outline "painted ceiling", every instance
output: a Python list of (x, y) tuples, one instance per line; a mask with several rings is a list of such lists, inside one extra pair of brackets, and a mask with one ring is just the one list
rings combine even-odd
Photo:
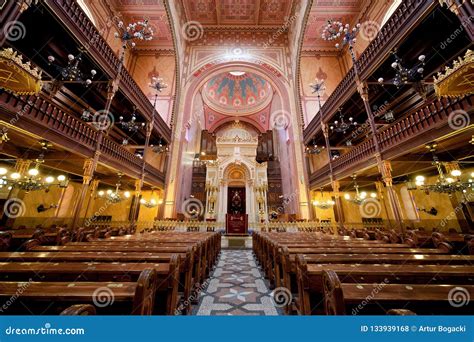
[(186, 16), (186, 21), (197, 21), (205, 27), (210, 26), (239, 26), (243, 25), (262, 26), (279, 26), (283, 25), (290, 15), (293, 0), (180, 0)]
[(204, 102), (213, 110), (220, 113), (237, 116), (252, 114), (261, 110), (267, 106), (271, 101), (273, 95), (273, 91), (272, 87), (268, 81), (259, 75), (249, 72), (234, 71), (236, 72), (223, 72), (213, 77), (203, 86), (202, 93)]

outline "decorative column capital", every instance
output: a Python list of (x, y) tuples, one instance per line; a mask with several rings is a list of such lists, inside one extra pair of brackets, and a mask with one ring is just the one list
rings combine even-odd
[(340, 182), (337, 180), (331, 180), (332, 190), (333, 188), (333, 193), (336, 198), (339, 198), (340, 196)]
[(391, 187), (392, 185), (392, 179), (393, 181), (391, 170), (392, 172), (392, 169), (390, 161), (380, 161), (378, 164), (379, 171), (382, 176), (382, 178), (387, 187)]
[(28, 170), (30, 167), (32, 161), (31, 160), (23, 159), (17, 159), (16, 162), (15, 167), (15, 171), (21, 175), (23, 176)]
[(359, 82), (361, 81), (357, 82), (357, 90), (364, 102), (368, 102), (369, 100), (369, 93), (368, 84), (365, 82)]

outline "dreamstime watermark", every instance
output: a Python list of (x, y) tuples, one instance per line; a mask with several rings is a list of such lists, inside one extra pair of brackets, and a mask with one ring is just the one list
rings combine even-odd
[(196, 198), (190, 198), (183, 201), (181, 208), (181, 210), (185, 217), (189, 219), (196, 219), (200, 217), (204, 212), (204, 207), (203, 202)]
[(364, 199), (359, 207), (359, 210), (362, 217), (367, 218), (373, 218), (379, 216), (381, 212), (381, 206), (378, 200), (374, 198), (366, 198), (368, 199)]
[(5, 329), (5, 334), (8, 335), (85, 335), (85, 329), (81, 328), (52, 328), (51, 323), (44, 323), (44, 327), (36, 328), (21, 328), (9, 326), (9, 327)]
[(275, 42), (282, 34), (286, 32), (292, 23), (298, 18), (299, 14), (300, 13), (296, 13), (287, 20), (285, 22), (280, 28), (269, 37), (268, 41), (263, 44), (263, 48), (265, 49), (267, 48)]
[(31, 284), (34, 281), (30, 278), (28, 282), (20, 283), (18, 284), (18, 288), (14, 295), (11, 296), (0, 308), (0, 313), (3, 313), (8, 310), (8, 309), (23, 293)]
[(22, 199), (16, 198), (9, 198), (4, 204), (4, 213), (8, 218), (12, 218), (13, 219), (18, 217), (23, 216), (26, 210), (26, 206)]
[(3, 28), (3, 32), (5, 36), (6, 40), (13, 42), (25, 38), (26, 34), (26, 28), (22, 22), (18, 21), (8, 21)]
[(204, 34), (204, 29), (201, 23), (197, 21), (188, 21), (182, 26), (181, 33), (182, 37), (186, 40), (190, 42), (193, 42), (202, 38)]
[(87, 218), (84, 223), (84, 227), (88, 227), (96, 221), (98, 217), (102, 215), (102, 214), (109, 206), (113, 204), (110, 200), (107, 200), (104, 205), (99, 208), (94, 214), (91, 218)]
[(455, 219), (457, 218), (457, 214), (463, 210), (463, 204), (467, 206), (469, 202), (473, 200), (474, 194), (474, 193), (470, 192), (472, 193), (466, 194), (460, 204), (456, 206), (452, 212), (440, 221), (440, 226), (444, 228), (450, 220)]
[(193, 301), (197, 300), (202, 291), (204, 291), (208, 286), (210, 282), (210, 279), (206, 279), (203, 284), (196, 285), (190, 296), (182, 302), (180, 304), (176, 310), (175, 311), (175, 315), (181, 315), (183, 310), (184, 310), (189, 307), (190, 307)]
[(469, 115), (466, 111), (459, 109), (451, 112), (448, 117), (448, 123), (449, 127), (453, 130), (457, 130), (462, 129), (470, 125), (470, 119)]
[(280, 130), (284, 130), (291, 126), (291, 115), (288, 111), (281, 109), (279, 109), (272, 112), (270, 118), (270, 127), (273, 129)]
[(450, 35), (447, 39), (442, 42), (441, 41), (440, 47), (442, 50), (446, 49), (448, 45), (455, 41), (457, 37), (461, 35), (465, 30), (465, 29), (470, 27), (472, 24), (473, 19), (474, 21), (474, 16), (470, 16), (469, 18), (465, 19), (462, 20), (461, 26), (460, 26), (453, 32)]
[(457, 308), (468, 305), (470, 301), (470, 294), (468, 290), (466, 288), (462, 287), (454, 287), (449, 291), (448, 296), (448, 301), (451, 306)]
[[(352, 315), (357, 315), (365, 306), (369, 304), (376, 295), (382, 291), (382, 290), (389, 282), (388, 278), (385, 278), (384, 280), (375, 287), (373, 289), (369, 295), (359, 304), (352, 310)], [(361, 285), (356, 285), (359, 286), (363, 286)]]
[(115, 296), (113, 290), (108, 287), (98, 287), (94, 292), (92, 298), (93, 296), (93, 301), (94, 305), (100, 308), (103, 308), (113, 304), (115, 300)]
[(359, 30), (361, 38), (365, 40), (370, 42), (375, 39), (376, 35), (377, 36), (381, 29), (381, 25), (376, 21), (369, 20), (362, 23)]
[(104, 109), (105, 110), (100, 110), (95, 113), (94, 114), (92, 120), (92, 124), (97, 130), (102, 131), (106, 131), (114, 125), (115, 119), (112, 113), (111, 112)]
[(291, 292), (288, 288), (284, 287), (277, 287), (271, 292), (270, 296), (275, 307), (280, 308), (288, 306), (292, 301), (293, 297)]

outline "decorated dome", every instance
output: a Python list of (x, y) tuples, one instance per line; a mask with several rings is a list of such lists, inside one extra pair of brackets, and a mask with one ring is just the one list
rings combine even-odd
[(253, 73), (236, 70), (219, 74), (211, 78), (203, 87), (203, 97), (206, 104), (215, 111), (222, 113), (234, 115), (246, 115), (251, 114), (263, 109), (270, 103), (273, 93), (272, 87), (268, 81), (262, 77)]

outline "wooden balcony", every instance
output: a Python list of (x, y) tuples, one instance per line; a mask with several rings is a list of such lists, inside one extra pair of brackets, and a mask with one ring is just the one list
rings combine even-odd
[[(382, 63), (389, 55), (391, 50), (398, 46), (423, 18), (429, 14), (439, 3), (434, 1), (414, 0), (406, 0), (401, 4), (397, 10), (383, 27), (376, 37), (369, 45), (360, 56), (356, 62), (359, 74), (361, 80), (366, 80)], [(327, 123), (340, 106), (345, 102), (353, 95), (357, 88), (354, 68), (352, 67), (330, 96), (323, 106), (320, 112), (324, 113), (323, 122)], [(318, 114), (309, 124), (304, 131), (304, 140), (306, 145), (315, 136), (321, 133), (321, 126)]]
[[(120, 63), (119, 59), (111, 48), (99, 32), (80, 7), (75, 0), (50, 0), (43, 3), (56, 15), (71, 33), (87, 51), (97, 63), (111, 79), (115, 78)], [(123, 68), (121, 74), (120, 90), (129, 98), (141, 113), (144, 114), (148, 121), (151, 119), (154, 109), (149, 100), (125, 68)], [(154, 128), (167, 142), (171, 142), (171, 130), (159, 115), (155, 115)]]
[[(99, 133), (93, 126), (77, 119), (70, 111), (71, 109), (62, 106), (43, 94), (36, 96), (16, 96), (3, 91), (0, 95), (0, 119), (6, 123), (47, 140), (55, 144), (86, 158), (93, 158), (95, 151)], [(119, 144), (105, 137), (100, 147), (101, 151), (99, 162), (116, 169), (134, 178), (140, 178), (144, 161), (139, 158)], [(163, 186), (165, 179), (164, 173), (145, 163), (145, 170), (148, 175), (147, 180), (151, 185)]]
[[(457, 110), (462, 110), (470, 114), (470, 123), (474, 122), (474, 113), (473, 109), (474, 95), (461, 98), (454, 99), (442, 98), (431, 98), (421, 106), (415, 109), (402, 119), (377, 133), (377, 138), (381, 151), (382, 160), (389, 160), (405, 154), (415, 148), (445, 136), (454, 132), (453, 125), (449, 118), (450, 114)], [(371, 136), (332, 163), (335, 179), (341, 179), (350, 175), (357, 170), (376, 166), (374, 143)], [(310, 175), (310, 188), (317, 188), (330, 183), (329, 167), (325, 166)]]

